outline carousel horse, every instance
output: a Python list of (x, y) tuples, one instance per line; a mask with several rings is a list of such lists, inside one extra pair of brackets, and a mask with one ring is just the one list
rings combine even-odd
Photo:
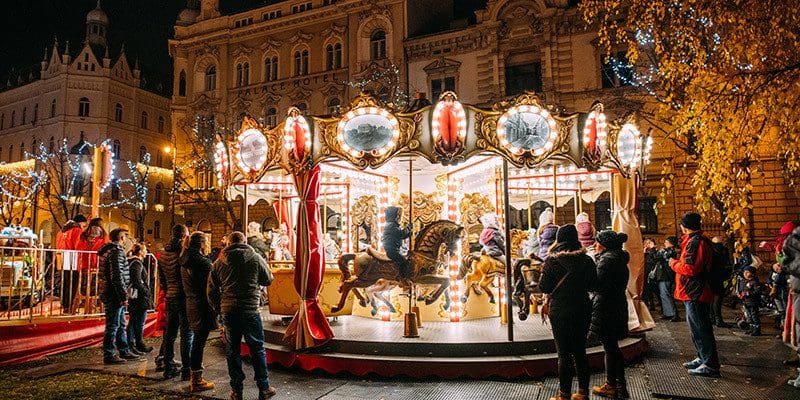
[(544, 261), (534, 254), (530, 254), (530, 258), (526, 258), (517, 260), (514, 266), (514, 287), (513, 298), (515, 302), (520, 308), (518, 315), (520, 320), (525, 321), (530, 313), (531, 299), (538, 286)]
[[(420, 285), (438, 285), (436, 291), (416, 299), (430, 305), (445, 293), (445, 309), (449, 308), (450, 299), (447, 293), (450, 283), (449, 277), (436, 275), (445, 262), (439, 255), (443, 252), (455, 255), (464, 228), (448, 220), (440, 220), (432, 223), (422, 229), (416, 236), (413, 250), (409, 251), (408, 258), (412, 268), (410, 282)], [(378, 312), (374, 294), (389, 290), (400, 285), (401, 280), (395, 265), (386, 255), (372, 248), (368, 248), (366, 252), (344, 254), (339, 257), (338, 264), (342, 274), (341, 298), (337, 306), (332, 308), (332, 312), (337, 312), (343, 308), (349, 293), (352, 289), (362, 306), (366, 306), (368, 300), (372, 307), (373, 316)], [(387, 305), (391, 312), (396, 312), (394, 307), (383, 295), (378, 295), (380, 301)], [(359, 288), (365, 290), (366, 297), (359, 292)], [(353, 261), (353, 270), (347, 265)]]
[(471, 289), (478, 295), (481, 295), (485, 292), (489, 297), (490, 303), (495, 304), (495, 297), (491, 290), (490, 286), (496, 276), (505, 276), (505, 265), (498, 260), (485, 254), (473, 253), (464, 257), (459, 271), (459, 279), (465, 278), (465, 290), (462, 296), (462, 303), (466, 303)]

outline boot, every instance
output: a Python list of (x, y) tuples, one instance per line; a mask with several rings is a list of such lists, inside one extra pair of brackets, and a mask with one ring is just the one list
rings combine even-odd
[(207, 381), (203, 379), (203, 370), (195, 371), (191, 370), (191, 382), (189, 388), (190, 392), (197, 392), (209, 390), (215, 387), (214, 383)]
[(589, 399), (588, 390), (584, 389), (580, 389), (569, 398), (572, 400), (587, 400)]
[(242, 394), (242, 390), (232, 390), (230, 396), (230, 400), (241, 400), (243, 399)]
[(179, 375), (180, 375), (180, 370), (175, 366), (174, 366), (167, 368), (166, 366), (163, 373), (163, 377), (165, 380), (169, 380)]
[(617, 391), (617, 386), (611, 384), (607, 381), (601, 386), (594, 386), (592, 389), (592, 393), (599, 396), (604, 397), (613, 398)]
[(267, 387), (269, 388), (259, 390), (259, 394), (258, 399), (261, 400), (265, 400), (277, 394), (277, 391), (271, 386)]
[(556, 395), (556, 396), (550, 398), (549, 400), (568, 400), (570, 399), (570, 395), (567, 393), (566, 393), (559, 391)]
[(191, 375), (191, 369), (189, 368), (185, 368), (185, 367), (181, 369), (181, 380), (184, 381), (190, 381)]

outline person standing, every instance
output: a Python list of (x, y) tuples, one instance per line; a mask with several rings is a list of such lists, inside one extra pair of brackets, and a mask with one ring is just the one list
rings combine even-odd
[(686, 317), (694, 346), (697, 352), (697, 358), (683, 364), (691, 375), (710, 377), (720, 377), (720, 364), (717, 350), (717, 346), (710, 317), (710, 308), (714, 296), (708, 280), (712, 262), (712, 242), (702, 233), (702, 217), (696, 213), (688, 213), (682, 216), (680, 223), (683, 235), (679, 258), (670, 260), (669, 264), (671, 269), (676, 273), (675, 288), (675, 298), (684, 302)]
[(273, 276), (265, 261), (247, 244), (244, 234), (240, 232), (232, 232), (229, 237), (230, 245), (223, 251), (221, 256), (212, 266), (208, 280), (207, 295), (209, 304), (221, 314), (225, 337), (226, 357), (231, 389), (231, 400), (241, 400), (245, 375), (242, 369), (242, 365), (240, 344), (243, 337), (250, 351), (254, 372), (254, 378), (258, 387), (260, 400), (274, 396), (278, 392), (269, 384), (264, 343), (264, 333), (260, 314), (258, 310), (261, 286), (269, 286), (272, 282)]
[(712, 268), (712, 273), (709, 277), (709, 281), (714, 295), (710, 313), (712, 324), (720, 328), (727, 328), (731, 326), (724, 322), (722, 311), (723, 301), (728, 292), (725, 283), (729, 281), (733, 272), (733, 263), (731, 257), (730, 252), (723, 242), (722, 237), (714, 237), (711, 241), (715, 261), (720, 263), (719, 268)]
[[(588, 292), (594, 289), (597, 278), (596, 264), (586, 253), (578, 239), (577, 231), (574, 225), (565, 225), (559, 228), (555, 236), (556, 241), (550, 249), (549, 256), (544, 263), (539, 285), (545, 296), (541, 312), (543, 321), (550, 317), (558, 356), (560, 392), (550, 400), (561, 400), (565, 399), (580, 400), (588, 399), (590, 374), (586, 345), (591, 316), (591, 305)], [(571, 395), (573, 376), (578, 375), (578, 392)]]
[(756, 270), (753, 266), (744, 267), (743, 274), (743, 279), (738, 282), (737, 293), (738, 297), (742, 300), (744, 316), (743, 326), (746, 326), (746, 333), (751, 336), (761, 336), (760, 311), (760, 304), (762, 296), (762, 287), (756, 275)]
[(653, 279), (657, 285), (662, 309), (662, 320), (668, 320), (674, 322), (681, 320), (673, 296), (674, 290), (675, 275), (669, 265), (670, 260), (679, 258), (675, 247), (679, 245), (679, 239), (674, 236), (669, 236), (664, 243), (664, 247), (658, 251), (656, 258), (657, 263), (654, 272)]
[(266, 260), (268, 259), (271, 250), (269, 245), (264, 241), (261, 231), (261, 226), (258, 222), (252, 221), (248, 224), (248, 232), (247, 243), (260, 255)]
[[(657, 267), (657, 251), (655, 243), (653, 239), (648, 237), (644, 239), (643, 243), (644, 251), (644, 277), (645, 281), (642, 294), (642, 299), (651, 311), (655, 309), (656, 286), (655, 281), (651, 278), (653, 270)], [(663, 303), (662, 306), (662, 314), (663, 310)]]
[(151, 307), (152, 296), (149, 284), (149, 279), (147, 270), (142, 263), (147, 251), (146, 247), (140, 243), (134, 243), (128, 253), (128, 265), (130, 272), (130, 287), (128, 299), (128, 307), (129, 319), (127, 331), (128, 346), (131, 350), (143, 354), (150, 353), (154, 348), (145, 344), (142, 337), (148, 309)]
[(170, 379), (178, 375), (179, 370), (173, 362), (174, 356), (174, 345), (179, 329), (180, 331), (180, 350), (182, 366), (180, 370), (181, 380), (187, 382), (190, 378), (190, 351), (192, 340), (192, 333), (189, 328), (186, 312), (186, 302), (179, 263), (179, 259), (183, 249), (182, 243), (189, 234), (186, 225), (178, 224), (172, 227), (171, 238), (161, 254), (159, 271), (161, 288), (165, 293), (166, 301), (167, 325), (163, 338), (164, 379)]
[(603, 346), (605, 358), (606, 382), (601, 386), (593, 387), (592, 392), (596, 395), (618, 399), (626, 399), (630, 397), (626, 384), (624, 360), (618, 341), (627, 337), (628, 311), (626, 293), (629, 276), (628, 263), (631, 257), (622, 247), (629, 237), (624, 233), (616, 233), (610, 230), (603, 230), (597, 234), (595, 246), (597, 269), (597, 277), (590, 330), (592, 334), (599, 338)]
[[(125, 330), (125, 307), (127, 303), (127, 294), (130, 278), (128, 265), (122, 245), (126, 232), (115, 228), (111, 233), (111, 241), (105, 244), (98, 252), (100, 259), (98, 275), (98, 286), (99, 296), (104, 305), (105, 317), (105, 325), (103, 345), (103, 360), (105, 364), (117, 364), (122, 363), (126, 360), (134, 360), (140, 358), (129, 351)], [(119, 356), (115, 355), (118, 350)]]
[[(794, 324), (795, 332), (800, 332), (800, 227), (796, 227), (786, 238), (781, 247), (781, 251), (783, 255), (781, 263), (783, 268), (789, 276), (789, 287), (792, 292), (792, 302), (794, 317)], [(787, 382), (791, 385), (800, 387), (800, 372), (796, 378)], [(796, 347), (799, 358), (800, 356), (800, 346)]]
[(57, 240), (57, 250), (63, 250), (63, 277), (61, 287), (61, 302), (62, 310), (67, 311), (71, 309), (72, 302), (78, 287), (78, 279), (79, 275), (78, 264), (78, 253), (76, 253), (81, 234), (87, 224), (87, 220), (85, 216), (78, 214), (71, 220), (67, 222), (59, 233)]
[(214, 389), (214, 384), (203, 379), (203, 354), (206, 342), (211, 331), (217, 329), (216, 315), (208, 303), (206, 291), (209, 273), (212, 265), (211, 260), (207, 257), (209, 244), (204, 233), (199, 231), (191, 234), (187, 245), (180, 258), (182, 282), (186, 299), (186, 313), (193, 336), (190, 352), (191, 370), (190, 393)]

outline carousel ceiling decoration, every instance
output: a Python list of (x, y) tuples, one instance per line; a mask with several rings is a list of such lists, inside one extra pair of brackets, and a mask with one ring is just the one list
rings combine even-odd
[(434, 146), (438, 156), (437, 160), (447, 165), (449, 160), (458, 159), (464, 150), (464, 145), (467, 134), (467, 127), (466, 114), (463, 105), (458, 101), (455, 93), (451, 91), (446, 91), (441, 95), (432, 112), (431, 125)]
[(214, 162), (217, 179), (217, 185), (220, 187), (225, 187), (229, 183), (230, 163), (230, 159), (227, 147), (224, 142), (220, 141), (215, 143), (214, 156)]
[(589, 169), (596, 169), (601, 163), (607, 147), (608, 126), (602, 103), (597, 102), (593, 105), (591, 110), (587, 116), (583, 128), (583, 141), (584, 155), (583, 159)]

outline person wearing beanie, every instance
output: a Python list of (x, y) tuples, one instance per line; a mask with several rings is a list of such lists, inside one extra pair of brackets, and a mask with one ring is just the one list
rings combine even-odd
[(686, 318), (697, 354), (696, 359), (682, 364), (691, 375), (710, 377), (720, 377), (720, 364), (717, 350), (717, 346), (710, 317), (710, 308), (713, 301), (713, 293), (707, 278), (707, 273), (711, 270), (713, 248), (710, 239), (703, 235), (700, 215), (695, 213), (687, 213), (681, 219), (681, 230), (683, 234), (679, 258), (669, 261), (670, 268), (676, 273), (675, 286), (675, 298), (684, 302), (686, 313)]
[(679, 244), (678, 238), (674, 236), (670, 236), (664, 242), (664, 247), (656, 252), (656, 266), (653, 272), (653, 280), (657, 286), (661, 305), (662, 316), (662, 320), (668, 320), (674, 322), (680, 321), (680, 317), (675, 303), (674, 294), (674, 290), (675, 274), (669, 266), (670, 260), (678, 258), (678, 254), (676, 249)]
[(756, 270), (753, 266), (748, 266), (743, 269), (743, 279), (738, 282), (737, 287), (737, 296), (743, 303), (744, 318), (742, 326), (748, 335), (757, 336), (761, 336), (760, 325), (760, 319), (759, 315), (761, 298), (763, 289), (756, 275)]
[[(592, 306), (589, 297), (589, 291), (594, 290), (597, 277), (597, 271), (595, 263), (586, 253), (579, 240), (576, 227), (570, 224), (558, 228), (555, 237), (556, 241), (549, 250), (549, 257), (544, 261), (539, 286), (544, 296), (541, 313), (544, 321), (550, 318), (558, 355), (559, 375), (559, 393), (551, 399), (557, 400), (568, 399), (579, 400), (588, 399), (590, 371), (586, 349), (587, 334), (589, 330)], [(578, 391), (572, 394), (572, 381), (577, 372), (578, 379)]]
[(174, 344), (180, 329), (180, 350), (182, 368), (180, 372), (182, 381), (188, 381), (191, 376), (190, 350), (193, 337), (186, 314), (186, 302), (179, 260), (183, 250), (183, 242), (189, 235), (188, 228), (181, 224), (176, 224), (172, 229), (170, 241), (164, 248), (159, 261), (159, 281), (161, 290), (165, 291), (166, 299), (167, 325), (162, 340), (164, 364), (164, 379), (170, 379), (178, 375), (179, 371), (173, 361), (174, 353)]
[(479, 243), (482, 247), (481, 252), (493, 258), (504, 265), (505, 265), (505, 241), (504, 236), (499, 227), (499, 225), (496, 214), (488, 213), (480, 217), (479, 219), (483, 226), (483, 229), (479, 238)]
[(625, 376), (624, 360), (618, 342), (627, 336), (628, 307), (626, 293), (629, 276), (628, 263), (631, 257), (622, 247), (629, 237), (624, 233), (617, 233), (611, 230), (603, 230), (597, 234), (595, 247), (596, 253), (595, 258), (597, 266), (597, 282), (594, 292), (594, 298), (590, 329), (591, 334), (600, 340), (604, 349), (606, 380), (605, 385), (592, 387), (593, 393), (600, 396), (614, 398), (629, 398)]
[(584, 248), (587, 248), (591, 246), (595, 243), (595, 229), (591, 222), (590, 222), (588, 214), (584, 212), (577, 215), (576, 222), (576, 228), (578, 232), (579, 240)]
[(549, 256), (549, 250), (555, 241), (556, 234), (559, 228), (553, 224), (554, 218), (554, 214), (551, 208), (548, 208), (540, 214), (539, 218), (538, 239), (539, 244), (538, 257), (544, 260)]

